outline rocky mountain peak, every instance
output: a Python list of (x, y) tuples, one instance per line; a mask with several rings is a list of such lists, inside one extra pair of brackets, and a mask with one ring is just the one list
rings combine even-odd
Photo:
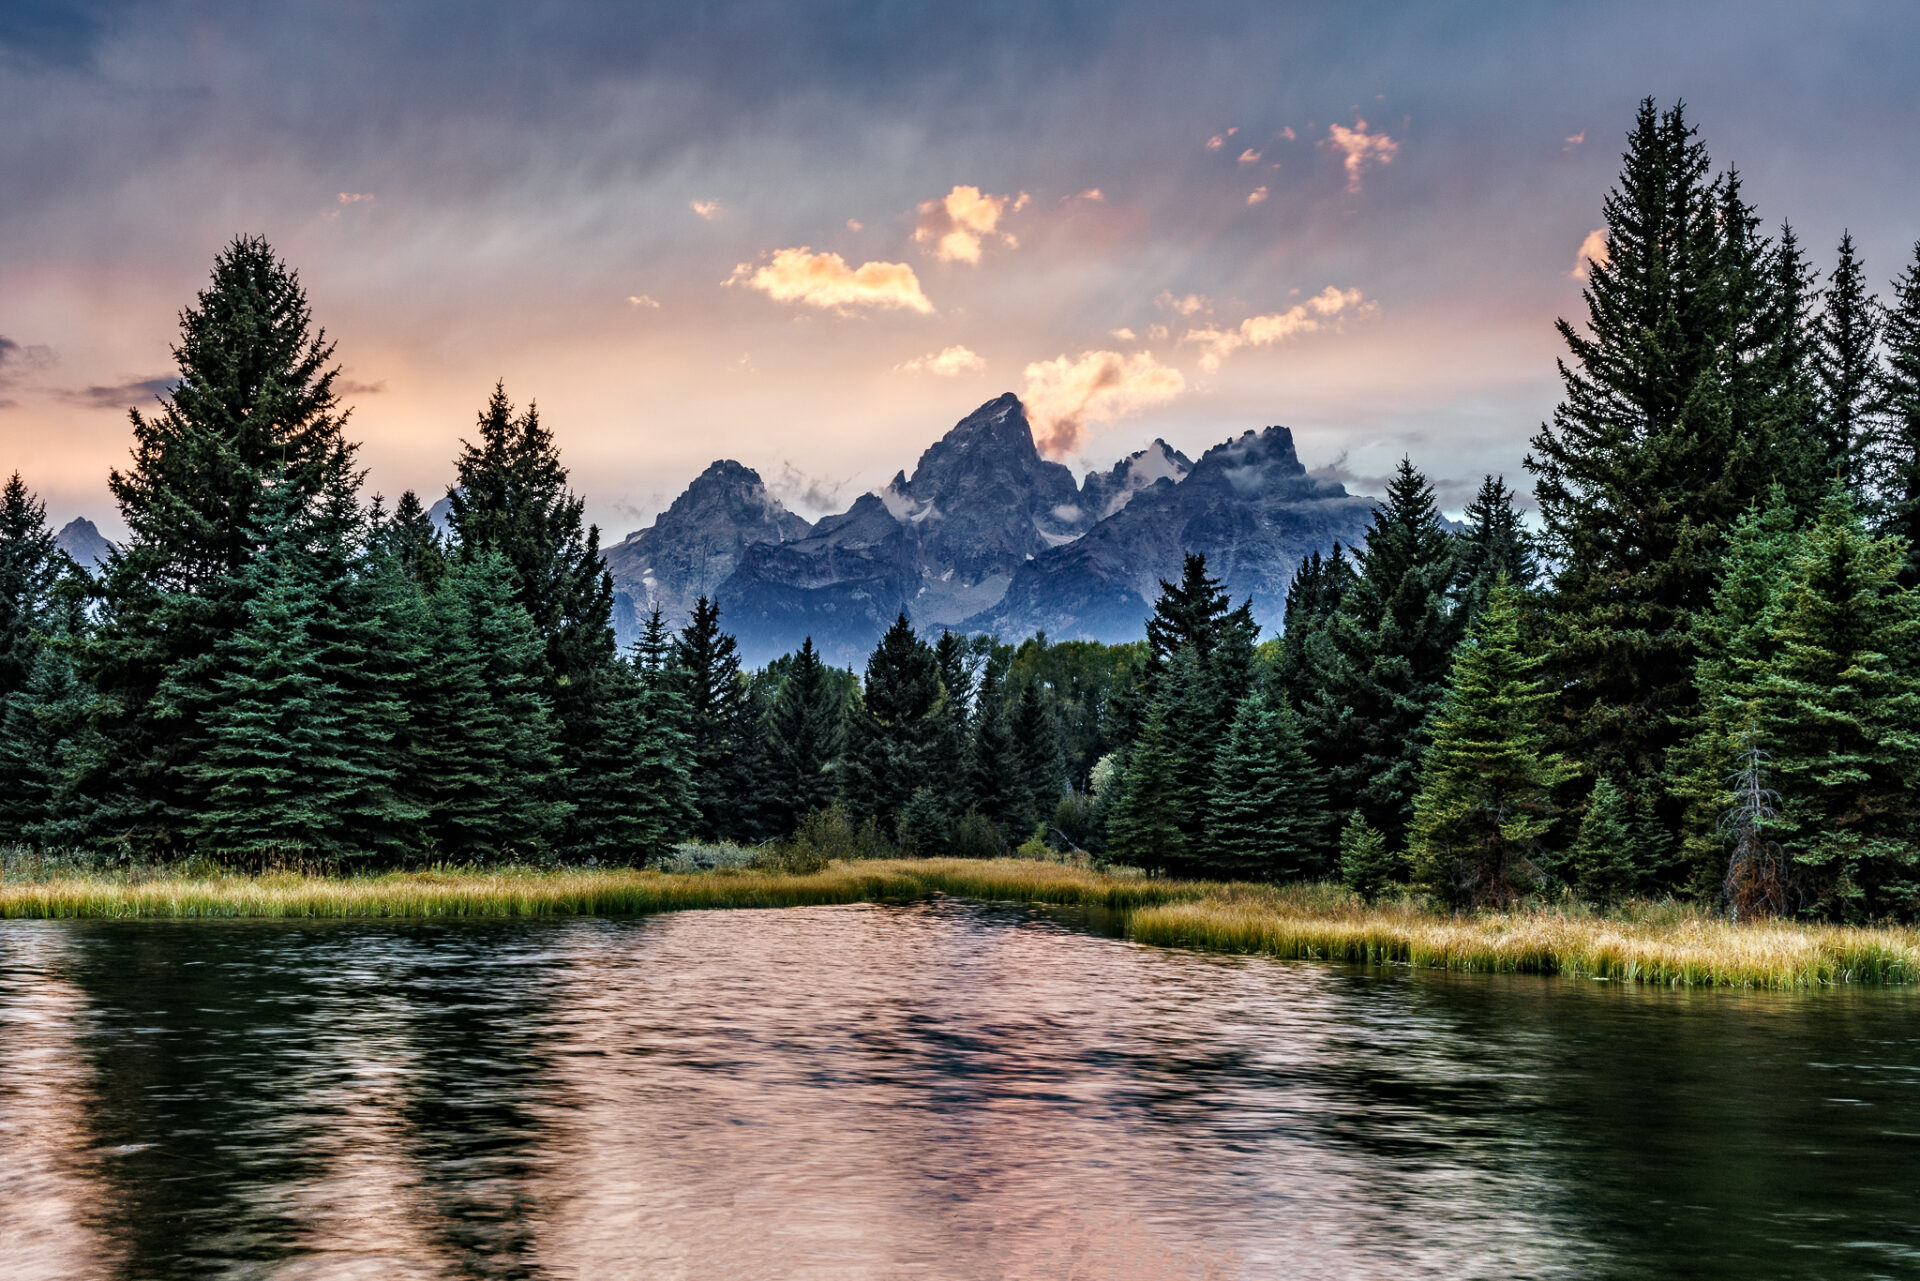
[(84, 568), (93, 569), (106, 560), (114, 549), (114, 545), (105, 539), (93, 522), (85, 517), (77, 517), (56, 532), (54, 541), (56, 546)]
[(1182, 453), (1157, 437), (1148, 447), (1122, 459), (1106, 472), (1089, 472), (1081, 488), (1080, 503), (1090, 521), (1098, 521), (1119, 512), (1139, 492), (1163, 480), (1178, 483), (1192, 471), (1193, 463)]

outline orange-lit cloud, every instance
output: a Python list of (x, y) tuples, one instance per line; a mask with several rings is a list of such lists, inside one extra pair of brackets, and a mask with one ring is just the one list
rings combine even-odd
[(354, 193), (342, 192), (337, 194), (337, 204), (346, 205), (373, 201), (376, 197), (370, 193)]
[(1246, 148), (1238, 158), (1239, 163), (1244, 164), (1249, 164), (1258, 162), (1262, 157), (1262, 153), (1252, 148)]
[(1111, 336), (1120, 341), (1131, 342), (1137, 339), (1135, 331), (1129, 327), (1121, 327), (1109, 331)]
[(649, 309), (659, 309), (661, 304), (648, 294), (629, 295), (627, 300), (630, 305), (637, 307)]
[(1194, 292), (1181, 296), (1174, 295), (1169, 291), (1163, 291), (1154, 299), (1157, 305), (1183, 317), (1190, 316), (1207, 308), (1208, 300)]
[(1099, 202), (1105, 202), (1106, 198), (1101, 188), (1093, 187), (1078, 193), (1077, 199)]
[(1039, 448), (1050, 457), (1058, 458), (1074, 453), (1084, 443), (1089, 422), (1103, 422), (1172, 399), (1185, 390), (1186, 380), (1178, 370), (1160, 364), (1151, 353), (1143, 351), (1130, 356), (1102, 349), (1026, 365), (1022, 399), (1038, 435)]
[(1287, 141), (1294, 141), (1297, 136), (1295, 131), (1290, 125), (1282, 129), (1278, 136)]
[(1349, 129), (1337, 123), (1331, 125), (1327, 145), (1342, 153), (1350, 192), (1360, 191), (1363, 171), (1370, 164), (1388, 165), (1397, 153), (1400, 144), (1383, 133), (1369, 133), (1365, 119), (1357, 119), (1355, 128)]
[(690, 202), (690, 207), (700, 218), (710, 221), (715, 220), (722, 216), (723, 210), (718, 200), (704, 199), (696, 199)]
[(1238, 126), (1227, 128), (1223, 133), (1210, 137), (1205, 144), (1206, 149), (1210, 151), (1217, 151), (1224, 147), (1226, 140), (1238, 132)]
[(859, 231), (863, 229), (863, 223), (859, 220), (855, 218), (850, 218), (846, 220), (846, 227), (852, 231)]
[(1016, 196), (997, 196), (985, 193), (973, 185), (956, 185), (944, 198), (920, 202), (914, 239), (940, 261), (979, 263), (983, 239), (993, 237), (1010, 247), (1018, 247), (1015, 237), (998, 229), (1001, 220), (1009, 211), (1018, 211), (1028, 203), (1029, 197), (1024, 191)]
[(1200, 366), (1209, 372), (1215, 372), (1233, 352), (1243, 347), (1271, 346), (1300, 335), (1320, 330), (1342, 313), (1360, 307), (1364, 298), (1358, 289), (1343, 290), (1330, 286), (1317, 295), (1284, 311), (1248, 317), (1235, 328), (1225, 329), (1214, 326), (1189, 331), (1181, 340), (1203, 344)]
[(935, 354), (914, 358), (898, 366), (898, 370), (910, 372), (926, 372), (937, 376), (950, 378), (983, 371), (986, 367), (984, 359), (963, 345), (952, 345)]
[(1568, 136), (1563, 141), (1563, 150), (1569, 150), (1583, 144), (1585, 140), (1585, 130)]
[(765, 293), (776, 301), (797, 303), (844, 313), (855, 308), (904, 309), (926, 314), (935, 310), (922, 291), (912, 268), (904, 263), (868, 262), (852, 269), (838, 253), (813, 253), (808, 246), (776, 250), (767, 262), (757, 267), (749, 263), (739, 264), (724, 284), (741, 284)]
[(1267, 186), (1263, 185), (1258, 187), (1248, 195), (1246, 202), (1248, 206), (1260, 204), (1268, 198), (1269, 190)]
[(1589, 232), (1582, 242), (1576, 254), (1576, 262), (1569, 274), (1572, 279), (1589, 280), (1591, 264), (1606, 266), (1610, 260), (1607, 244), (1607, 228), (1599, 228)]

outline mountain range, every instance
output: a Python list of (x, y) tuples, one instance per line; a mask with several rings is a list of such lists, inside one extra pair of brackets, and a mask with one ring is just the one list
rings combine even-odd
[(883, 489), (860, 496), (847, 511), (811, 523), (784, 507), (753, 470), (729, 459), (713, 463), (649, 526), (606, 549), (616, 588), (616, 626), (629, 634), (639, 612), (656, 602), (670, 621), (683, 618), (701, 594), (716, 599), (746, 661), (756, 665), (795, 648), (809, 635), (831, 663), (858, 666), (896, 614), (905, 611), (920, 631), (989, 631), (1011, 639), (1044, 630), (1052, 639), (1137, 640), (1162, 578), (1177, 578), (1186, 552), (1201, 552), (1236, 600), (1247, 598), (1264, 629), (1279, 626), (1292, 573), (1308, 552), (1360, 542), (1376, 501), (1305, 473), (1288, 428), (1271, 426), (1216, 445), (1195, 462), (1160, 441), (1079, 482), (1068, 467), (1039, 456), (1023, 404), (1010, 392), (982, 405), (923, 453), (911, 476), (902, 470)]

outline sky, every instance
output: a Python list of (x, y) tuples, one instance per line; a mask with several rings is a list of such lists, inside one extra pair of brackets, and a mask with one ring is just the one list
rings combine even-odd
[(1849, 228), (1882, 291), (1920, 240), (1920, 8), (1907, 3), (1114, 3), (749, 0), (706, 4), (191, 0), (6, 0), (0, 27), (0, 470), (20, 469), (58, 522), (83, 514), (120, 533), (105, 477), (129, 457), (127, 410), (165, 388), (179, 316), (232, 236), (262, 234), (299, 273), (339, 357), (370, 490), (438, 495), (494, 381), (537, 405), (609, 541), (643, 526), (716, 457), (753, 466), (791, 507), (814, 518), (881, 484), (975, 406), (1009, 389), (1027, 398), (1043, 450), (1083, 472), (1162, 438), (1191, 455), (1254, 426), (1292, 426), (1305, 465), (1374, 493), (1404, 453), (1455, 511), (1487, 471), (1525, 490), (1525, 444), (1558, 401), (1556, 316), (1582, 317), (1580, 265), (1639, 100), (1685, 101), (1718, 167), (1738, 167), (1763, 217), (1789, 220), (1822, 267)]

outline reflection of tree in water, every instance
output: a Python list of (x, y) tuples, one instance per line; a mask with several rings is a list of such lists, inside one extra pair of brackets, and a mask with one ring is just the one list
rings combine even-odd
[(533, 1275), (527, 1179), (537, 1161), (546, 979), (520, 929), (202, 923), (174, 925), (87, 926), (71, 972), (97, 1013), (83, 1046), (90, 1068), (90, 1128), (102, 1188), (98, 1211), (126, 1278), (200, 1277), (238, 1264), (290, 1262), (318, 1250), (389, 1264), (383, 1274)]

